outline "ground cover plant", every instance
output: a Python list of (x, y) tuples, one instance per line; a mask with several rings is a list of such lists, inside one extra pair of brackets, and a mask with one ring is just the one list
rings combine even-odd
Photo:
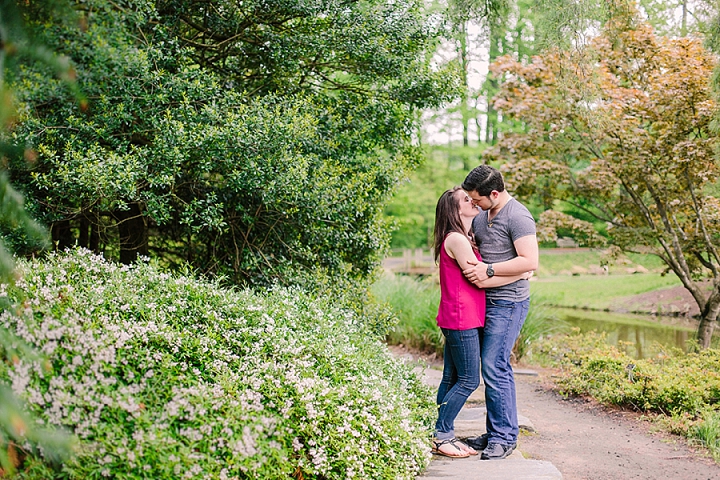
[(570, 396), (590, 396), (604, 404), (622, 407), (646, 413), (671, 431), (685, 436), (706, 446), (716, 459), (720, 461), (720, 350), (715, 348), (706, 349), (699, 352), (684, 353), (678, 349), (658, 348), (658, 354), (653, 357), (640, 360), (634, 359), (615, 347), (606, 344), (603, 335), (573, 333), (539, 340), (534, 346), (533, 360), (560, 369), (555, 381), (558, 389), (562, 394)]
[(331, 299), (312, 297), (298, 290), (279, 289), (261, 293), (220, 288), (217, 284), (165, 273), (148, 264), (117, 266), (84, 249), (18, 266), (24, 278), (1, 292), (14, 306), (1, 315), (1, 324), (43, 355), (40, 359), (25, 358), (0, 365), (0, 375), (49, 428), (70, 430), (76, 437), (75, 457), (55, 471), (30, 454), (18, 478), (142, 478), (165, 479), (192, 478), (299, 478), (309, 479), (360, 478), (413, 478), (429, 461), (428, 437), (435, 409), (430, 393), (407, 367), (394, 360), (383, 344), (354, 313), (336, 306)]

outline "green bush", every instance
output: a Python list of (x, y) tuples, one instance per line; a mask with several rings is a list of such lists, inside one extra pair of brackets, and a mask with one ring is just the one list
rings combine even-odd
[(0, 375), (52, 429), (71, 429), (77, 438), (75, 457), (63, 465), (61, 472), (51, 472), (31, 457), (21, 478), (151, 478), (156, 479), (221, 478), (413, 478), (429, 462), (427, 440), (435, 410), (429, 391), (407, 367), (397, 362), (357, 315), (334, 304), (333, 299), (309, 295), (299, 290), (277, 289), (263, 293), (223, 289), (212, 283), (164, 273), (150, 265), (116, 266), (85, 250), (18, 265), (25, 278), (1, 292), (15, 305), (1, 316), (1, 324), (43, 354), (46, 360), (23, 359), (0, 368)]

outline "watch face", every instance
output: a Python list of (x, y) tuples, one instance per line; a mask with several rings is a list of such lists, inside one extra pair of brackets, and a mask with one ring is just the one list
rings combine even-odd
[(494, 270), (492, 266), (493, 265), (488, 265), (486, 274), (487, 272), (488, 277), (490, 277), (494, 276)]

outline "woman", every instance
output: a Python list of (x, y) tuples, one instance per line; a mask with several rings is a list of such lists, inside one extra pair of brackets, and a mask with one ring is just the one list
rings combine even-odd
[[(470, 395), (480, 384), (480, 330), (485, 324), (485, 292), (471, 283), (464, 277), (461, 267), (481, 260), (470, 233), (472, 220), (478, 213), (478, 208), (473, 206), (471, 198), (458, 186), (445, 192), (437, 202), (434, 232), (434, 244), (435, 260), (439, 267), (441, 298), (436, 321), (445, 337), (443, 377), (437, 393), (438, 414), (433, 441), (433, 453), (454, 458), (462, 458), (478, 454), (474, 449), (454, 437), (454, 420)], [(516, 277), (493, 277), (483, 281), (483, 286), (492, 287), (508, 284), (528, 275), (520, 275)]]

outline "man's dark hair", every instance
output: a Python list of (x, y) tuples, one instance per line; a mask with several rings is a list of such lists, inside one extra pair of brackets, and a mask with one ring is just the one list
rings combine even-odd
[(504, 191), (505, 187), (502, 175), (498, 170), (488, 165), (483, 164), (473, 169), (467, 176), (462, 185), (463, 189), (468, 192), (475, 191), (481, 196), (489, 196), (493, 190), (500, 192)]

